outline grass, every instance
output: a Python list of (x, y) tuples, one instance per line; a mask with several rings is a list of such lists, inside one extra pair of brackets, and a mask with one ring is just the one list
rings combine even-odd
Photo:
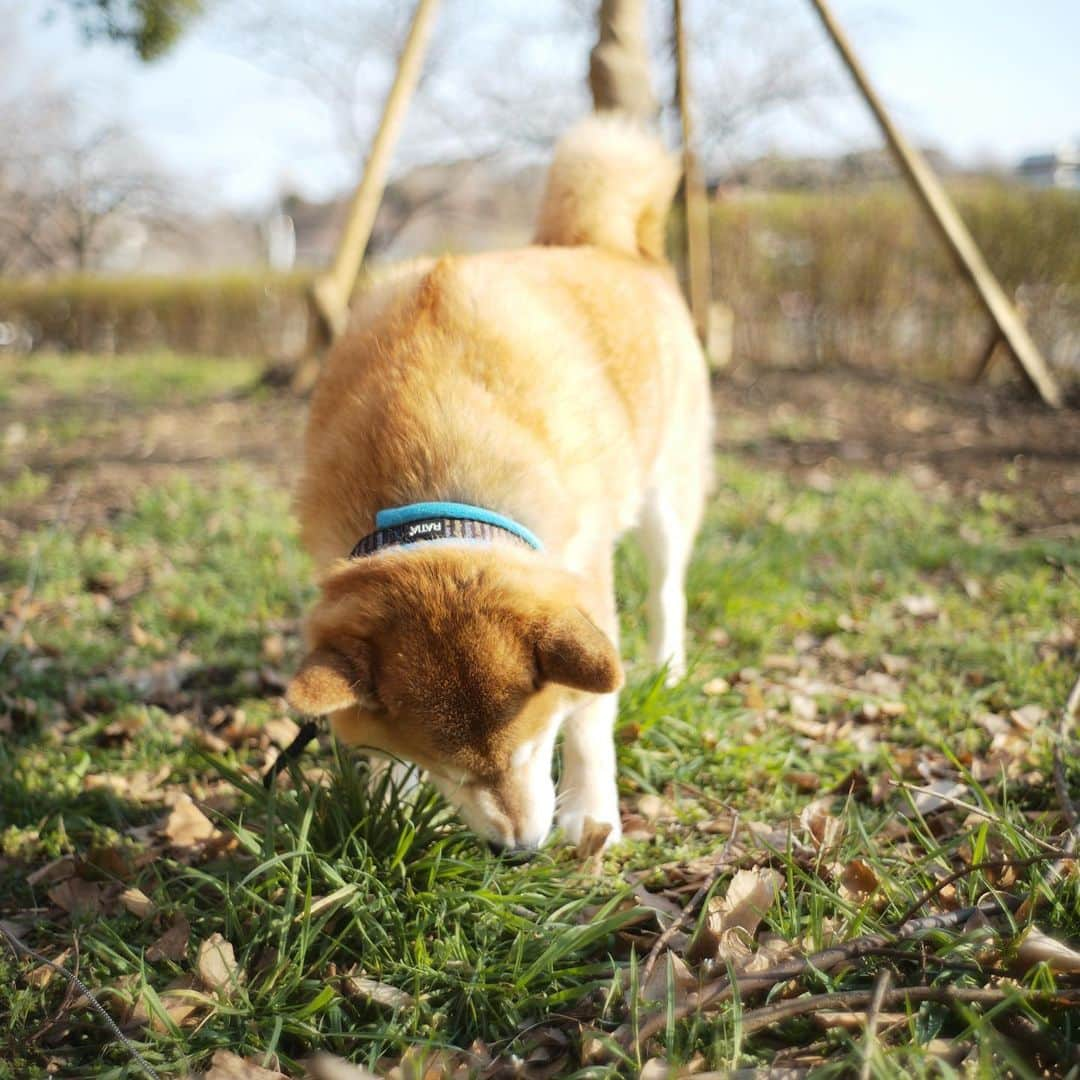
[[(582, 1059), (589, 1040), (652, 1013), (637, 990), (650, 932), (639, 924), (641, 887), (684, 903), (703, 874), (690, 863), (725, 846), (734, 812), (757, 828), (743, 858), (778, 870), (780, 885), (763, 930), (812, 949), (890, 925), (948, 868), (998, 857), (1029, 858), (1060, 828), (1049, 770), (1049, 729), (1074, 676), (1080, 600), (1064, 567), (1078, 564), (1076, 543), (1015, 536), (1000, 495), (954, 501), (922, 494), (902, 476), (849, 472), (824, 491), (725, 457), (690, 581), (695, 666), (687, 681), (670, 688), (641, 662), (644, 576), (632, 543), (619, 554), (628, 680), (618, 731), (623, 806), (644, 820), (595, 875), (557, 844), (524, 866), (493, 858), (423, 789), (408, 794), (329, 745), (312, 753), (269, 795), (258, 782), (282, 719), (279, 678), (298, 657), (297, 621), (313, 591), (283, 492), (257, 467), (221, 461), (210, 476), (175, 475), (136, 490), (105, 526), (77, 502), (15, 530), (0, 556), (5, 636), (0, 647), (0, 912), (31, 947), (53, 958), (78, 941), (66, 960), (120, 1018), (141, 1005), (152, 1021), (131, 1020), (130, 1034), (161, 1075), (184, 1076), (223, 1047), (295, 1076), (314, 1048), (369, 1065), (469, 1048), (479, 1039), (492, 1055), (545, 1054), (559, 1075), (598, 1076), (637, 1070), (634, 1054), (606, 1065)], [(758, 1001), (669, 1025), (642, 1054), (721, 1070), (807, 1060), (822, 1076), (852, 1075), (868, 1051), (875, 1077), (950, 1075), (942, 1038), (963, 1048), (973, 1075), (1035, 1075), (1041, 1066), (992, 1008), (922, 1004), (879, 1040), (802, 1018), (747, 1035), (740, 1020)], [(138, 1075), (126, 1053), (56, 977), (44, 984), (0, 946), (0, 1077)], [(164, 360), (105, 369), (88, 360), (3, 370), (0, 403), (15, 401), (32, 378), (43, 397), (36, 422), (46, 426), (96, 390), (124, 401), (128, 424), (149, 423), (159, 391), (199, 406), (247, 381), (248, 368)], [(977, 934), (927, 933), (905, 954), (807, 978), (807, 991), (868, 989), (883, 964), (940, 985), (986, 986), (989, 967), (1012, 963), (1009, 941), (993, 959)], [(76, 879), (102, 887), (103, 913), (67, 915), (28, 874), (67, 853), (76, 857)], [(193, 794), (219, 834), (202, 853), (166, 844), (149, 829), (178, 792)], [(949, 903), (962, 906), (996, 890), (1039, 896), (1044, 864), (973, 873), (956, 882)], [(174, 985), (195, 970), (197, 945), (220, 933), (236, 950), (233, 980), (218, 996)], [(1041, 901), (1038, 926), (1063, 942), (1080, 938), (1080, 884), (1075, 873)], [(922, 786), (949, 777), (984, 814), (919, 812), (913, 792), (884, 787), (885, 777)], [(1023, 1007), (1045, 1047), (1080, 1041), (1076, 1016)], [(59, 492), (23, 475), (13, 454), (6, 480), (25, 502), (57, 503)], [(820, 797), (832, 840), (815, 848), (797, 815)], [(190, 942), (174, 959), (147, 952), (168, 928), (188, 924)], [(842, 870), (861, 859), (878, 884), (869, 896), (845, 888)], [(143, 918), (116, 902), (119, 887), (138, 887), (154, 906)], [(385, 1005), (348, 980), (351, 973), (404, 992)], [(1025, 986), (1068, 985), (1039, 964), (1018, 977)], [(1026, 705), (1048, 710), (1028, 731), (1008, 718)]]
[(40, 353), (29, 359), (7, 358), (0, 362), (0, 378), (5, 399), (45, 391), (73, 402), (91, 400), (107, 394), (114, 402), (138, 406), (167, 403), (175, 397), (187, 405), (197, 405), (227, 393), (246, 389), (255, 381), (262, 369), (261, 362), (249, 357), (221, 358), (210, 363), (168, 353), (100, 357), (86, 354)]

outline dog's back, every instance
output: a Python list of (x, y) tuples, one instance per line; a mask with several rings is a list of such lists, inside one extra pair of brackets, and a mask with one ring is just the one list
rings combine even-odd
[(593, 539), (601, 550), (635, 520), (652, 472), (659, 467), (673, 416), (691, 441), (703, 447), (707, 391), (700, 351), (670, 268), (662, 261), (663, 224), (678, 172), (656, 140), (617, 120), (592, 118), (571, 131), (558, 148), (540, 211), (535, 246), (520, 250), (441, 259), (401, 270), (360, 300), (351, 332), (332, 353), (313, 399), (299, 509), (306, 543), (322, 566), (347, 552), (357, 537), (371, 530), (378, 508), (435, 499), (498, 505), (557, 549), (563, 544), (575, 569), (585, 569)]

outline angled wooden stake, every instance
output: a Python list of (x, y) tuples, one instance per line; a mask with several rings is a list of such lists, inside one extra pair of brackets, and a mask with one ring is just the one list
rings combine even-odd
[(316, 279), (312, 288), (312, 299), (317, 313), (332, 341), (342, 332), (348, 322), (348, 307), (385, 187), (390, 160), (410, 101), (419, 79), (439, 0), (418, 0), (410, 29), (399, 58), (397, 68), (360, 182), (351, 200), (344, 229), (331, 267)]
[(990, 269), (944, 188), (924, 158), (904, 137), (894, 124), (855, 55), (850, 43), (828, 7), (827, 0), (810, 0), (822, 23), (876, 119), (899, 166), (952, 253), (962, 272), (973, 286), (981, 303), (1018, 362), (1022, 372), (1047, 405), (1057, 408), (1063, 404), (1062, 394), (1050, 370), (1015, 309)]

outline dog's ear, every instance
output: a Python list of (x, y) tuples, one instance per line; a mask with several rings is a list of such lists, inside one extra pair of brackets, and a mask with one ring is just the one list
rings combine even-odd
[(623, 675), (618, 653), (610, 640), (581, 609), (571, 608), (552, 616), (541, 625), (535, 648), (538, 671), (543, 680), (594, 693), (608, 693), (616, 690), (622, 685)]
[(372, 692), (370, 649), (366, 642), (352, 642), (347, 655), (331, 647), (319, 646), (307, 655), (286, 689), (286, 699), (293, 708), (308, 715), (319, 716), (363, 702)]

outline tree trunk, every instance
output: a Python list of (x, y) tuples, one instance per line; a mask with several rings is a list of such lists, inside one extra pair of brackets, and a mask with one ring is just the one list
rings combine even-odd
[(590, 54), (589, 83), (596, 111), (618, 110), (644, 122), (654, 122), (658, 113), (658, 105), (650, 80), (644, 0), (601, 0), (599, 15), (599, 41)]

